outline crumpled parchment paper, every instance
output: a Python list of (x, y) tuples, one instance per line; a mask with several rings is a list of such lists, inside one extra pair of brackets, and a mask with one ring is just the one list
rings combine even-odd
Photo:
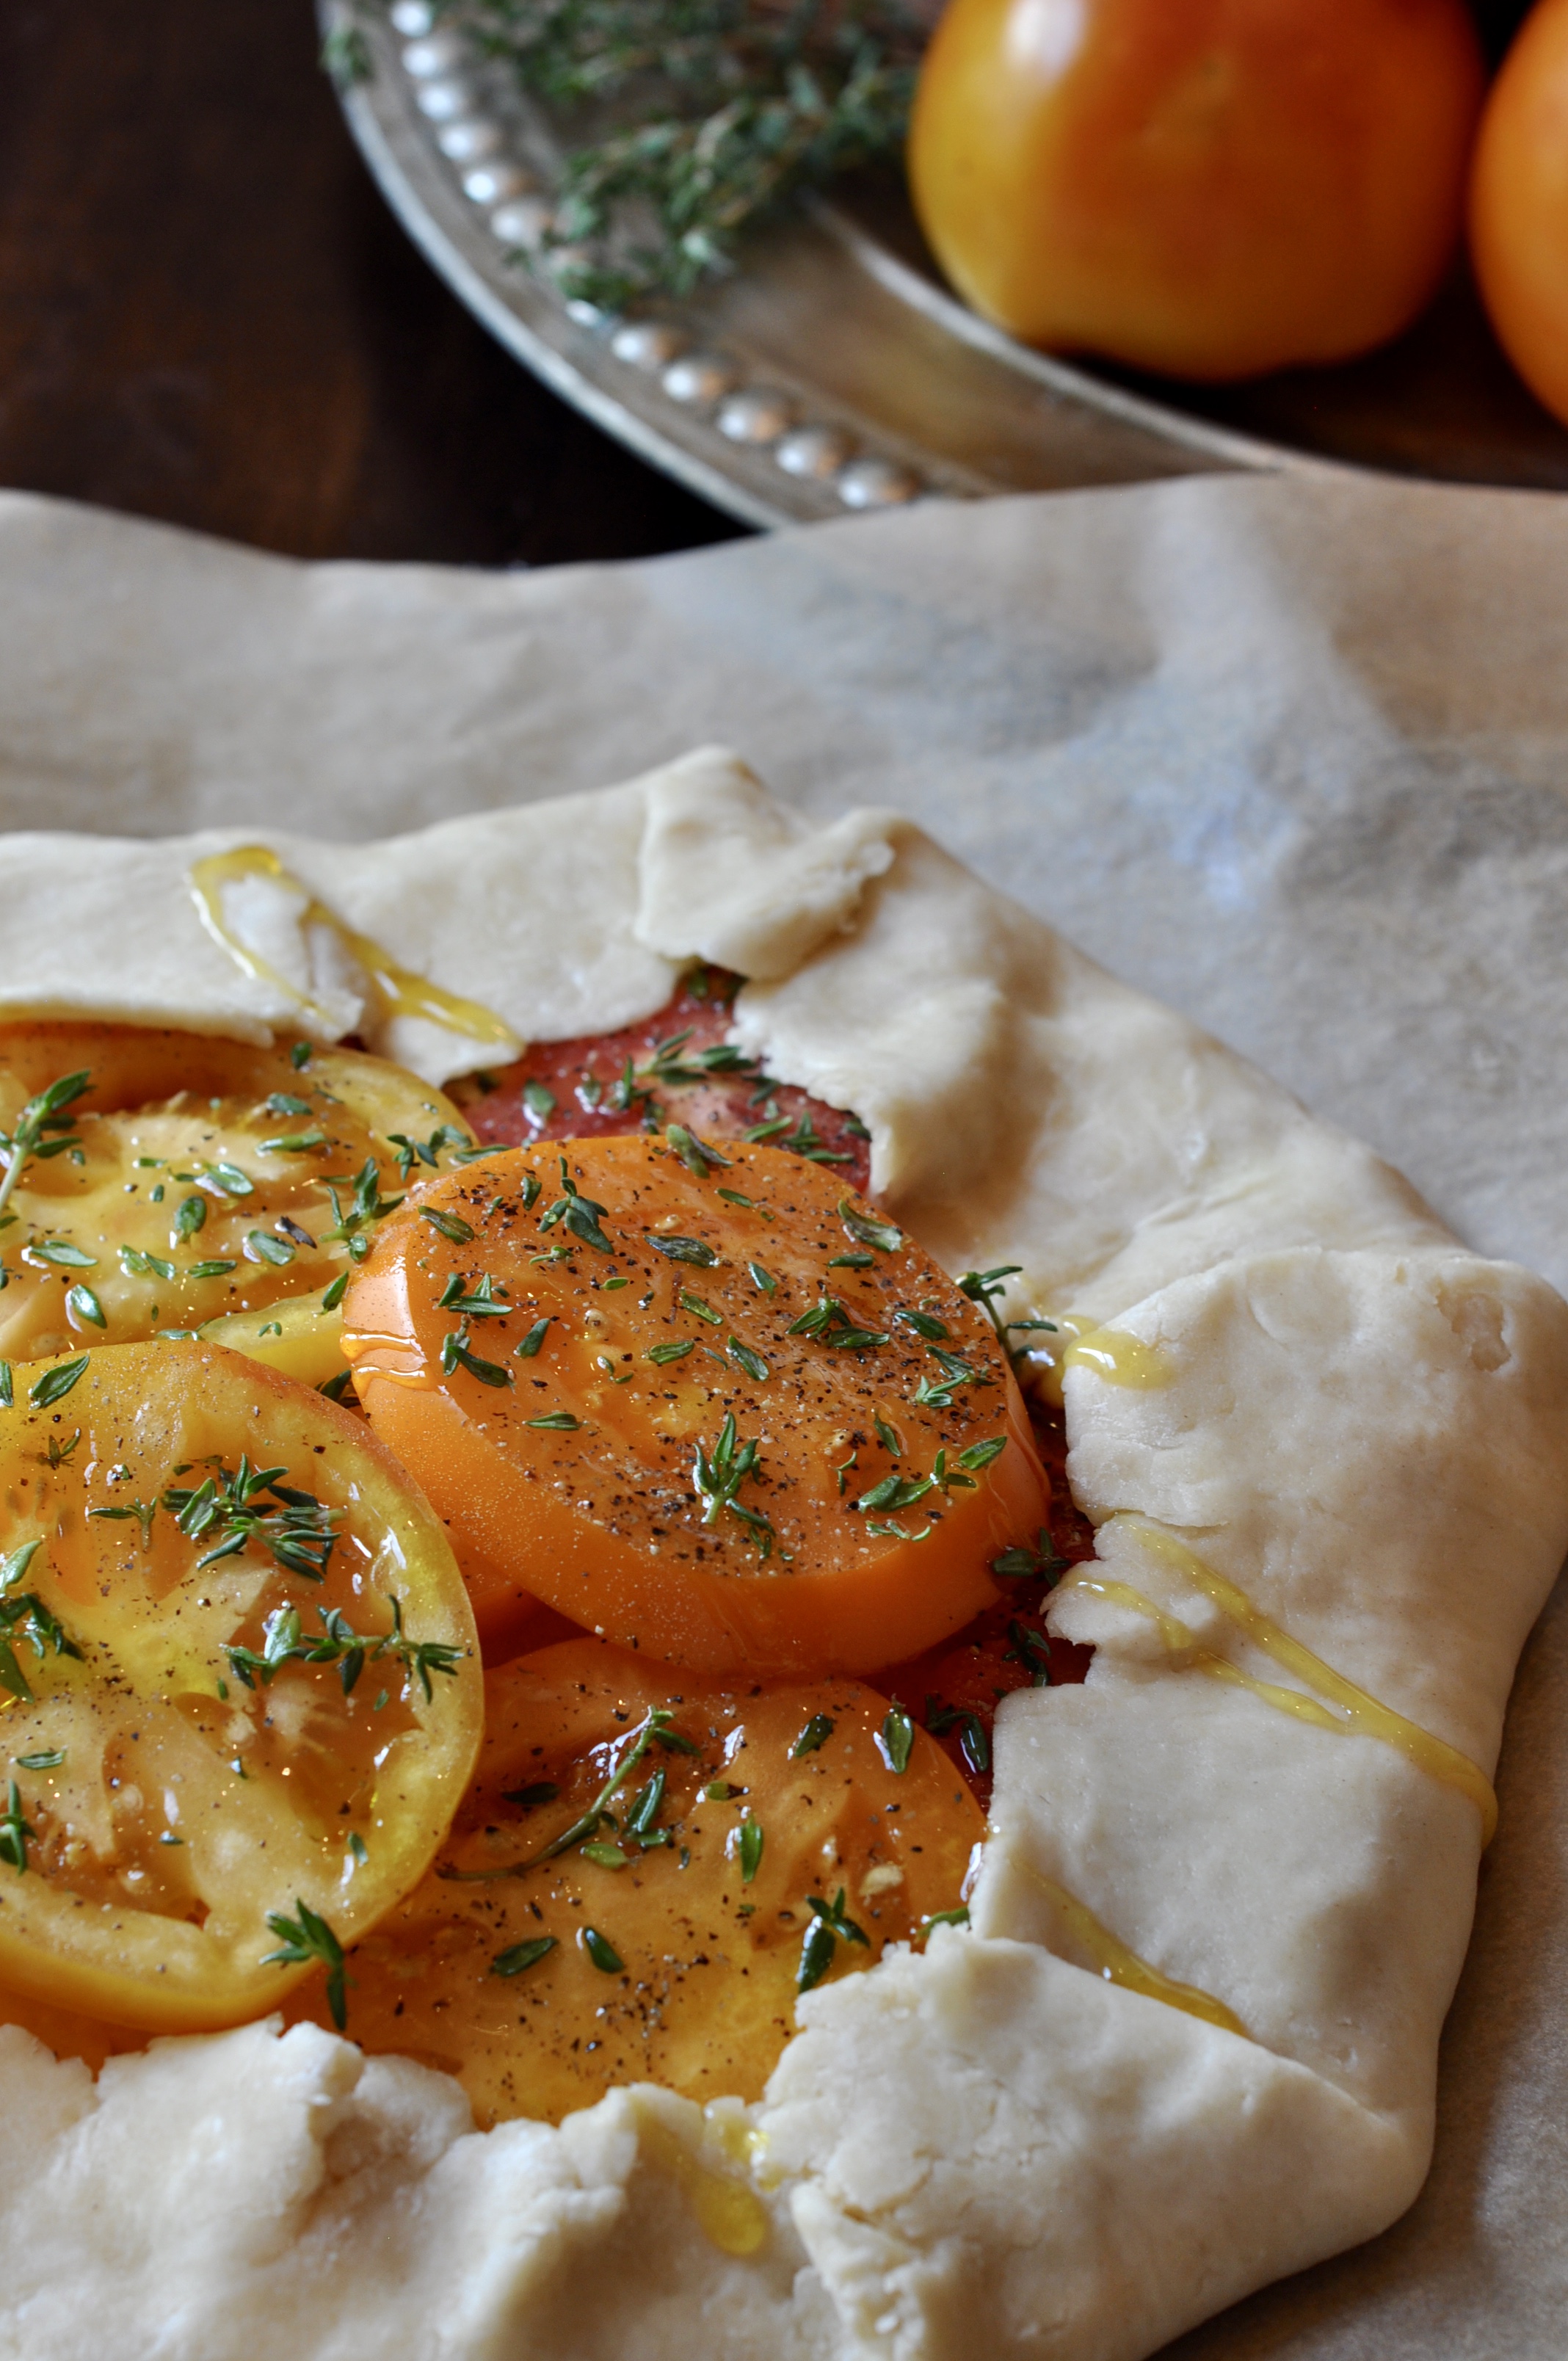
[[(358, 839), (458, 812), (609, 783), (707, 739), (732, 742), (779, 791), (822, 816), (861, 800), (896, 805), (1125, 977), (1194, 1016), (1400, 1165), (1469, 1244), (1531, 1264), (1568, 1290), (1568, 501), (1385, 481), (1327, 469), (1315, 476), (1223, 478), (914, 511), (637, 565), (496, 576), (361, 565), (303, 566), (21, 495), (0, 497), (0, 826), (142, 833), (249, 820)], [(1502, 1829), (1484, 1871), (1475, 1940), (1445, 2037), (1437, 2163), (1414, 2212), (1380, 2241), (1266, 2291), (1170, 2348), (1186, 2361), (1559, 2361), (1568, 2344), (1568, 1596), (1561, 1586), (1523, 1662), (1501, 1770)]]

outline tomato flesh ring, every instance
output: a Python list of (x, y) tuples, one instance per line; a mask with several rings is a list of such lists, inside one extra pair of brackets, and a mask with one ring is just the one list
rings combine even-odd
[(727, 1142), (724, 1163), (696, 1171), (663, 1138), (610, 1137), (510, 1152), (433, 1183), (388, 1223), (345, 1298), (345, 1345), (367, 1416), (449, 1521), (473, 1587), (481, 1631), (521, 1593), (532, 1593), (581, 1626), (698, 1672), (867, 1670), (936, 1643), (996, 1595), (990, 1562), (1045, 1522), (1048, 1497), (1012, 1372), (990, 1325), (925, 1252), (845, 1192), (841, 1180), (784, 1151)]
[(0, 1676), (11, 1781), (0, 1826), (0, 1984), (31, 2000), (152, 2031), (192, 2031), (236, 2023), (273, 2007), (313, 1961), (267, 1960), (288, 1943), (272, 1921), (310, 1911), (345, 1945), (371, 1927), (422, 1875), (458, 1803), (478, 1748), (483, 1706), (475, 1631), (462, 1582), (440, 1524), (360, 1420), (247, 1360), (197, 1344), (108, 1345), (87, 1356), (12, 1368), (13, 1406), (0, 1411)]

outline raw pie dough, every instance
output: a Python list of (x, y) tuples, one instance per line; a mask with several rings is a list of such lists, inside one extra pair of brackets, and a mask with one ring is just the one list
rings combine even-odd
[[(623, 2090), (556, 2128), (519, 2122), (477, 2136), (454, 2081), (300, 2026), (161, 2043), (90, 2075), (0, 2028), (1, 2353), (32, 2361), (1132, 2361), (1252, 2289), (1378, 2232), (1415, 2197), (1431, 2149), (1437, 2038), (1466, 1946), (1484, 1828), (1475, 1790), (1410, 1725), (1491, 1775), (1516, 1656), (1568, 1547), (1568, 1306), (1531, 1273), (1465, 1253), (1398, 1174), (1182, 1019), (1120, 984), (891, 812), (862, 812), (810, 830), (726, 753), (709, 750), (607, 793), (488, 814), (364, 848), (264, 838), (325, 907), (442, 984), (496, 1009), (524, 1040), (612, 1028), (656, 1010), (694, 956), (743, 971), (736, 1032), (778, 1077), (859, 1112), (872, 1130), (872, 1191), (953, 1268), (1016, 1262), (1014, 1307), (1113, 1333), (1066, 1369), (1070, 1477), (1105, 1562), (1056, 1594), (1054, 1627), (1098, 1649), (1085, 1686), (1018, 1694), (1000, 1710), (992, 1834), (972, 1903), (973, 1926), (814, 1993), (751, 2124), (771, 2234), (754, 2255), (726, 2255), (702, 2230), (704, 2170), (734, 2171), (746, 2111)], [(259, 1039), (302, 1029), (289, 989), (247, 976), (197, 922), (186, 881), (192, 861), (248, 840), (231, 832), (148, 843), (23, 834), (6, 841), (0, 1014), (91, 1014)], [(235, 913), (298, 989), (330, 983), (351, 1028), (363, 1000), (286, 893)], [(373, 1043), (437, 1080), (492, 1058), (422, 1020)], [(1209, 2003), (1206, 2015), (1104, 1975), (1095, 1922), (1129, 1958)], [(1367, 1711), (1323, 1704), (1295, 1643), (1368, 1697)]]

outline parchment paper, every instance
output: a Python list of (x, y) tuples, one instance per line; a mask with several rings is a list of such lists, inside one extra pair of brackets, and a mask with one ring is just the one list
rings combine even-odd
[[(1400, 485), (1326, 470), (1310, 478), (1207, 478), (971, 507), (933, 506), (637, 566), (490, 577), (410, 567), (302, 566), (22, 496), (0, 496), (0, 825), (136, 832), (258, 820), (358, 839), (452, 813), (608, 783), (707, 739), (733, 742), (778, 790), (821, 814), (859, 800), (894, 803), (1124, 975), (1195, 1016), (1399, 1164), (1472, 1245), (1530, 1263), (1568, 1290), (1568, 504), (1550, 496)], [(1522, 1666), (1502, 1765), (1503, 1828), (1484, 1872), (1476, 1938), (1445, 2038), (1437, 2165), (1418, 2207), (1383, 2240), (1263, 2294), (1171, 2348), (1186, 2361), (1558, 2361), (1568, 2347), (1568, 1597), (1561, 1586)]]

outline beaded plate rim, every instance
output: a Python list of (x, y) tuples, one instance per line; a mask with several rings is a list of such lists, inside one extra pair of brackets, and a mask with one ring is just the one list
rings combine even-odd
[[(1300, 470), (1322, 462), (1149, 401), (1014, 342), (965, 309), (843, 208), (822, 199), (751, 243), (744, 269), (682, 302), (657, 301), (620, 317), (565, 299), (542, 261), (530, 262), (548, 222), (553, 144), (544, 118), (422, 0), (392, 0), (384, 16), (340, 17), (341, 0), (319, 0), (323, 28), (349, 22), (368, 48), (370, 75), (339, 90), (349, 128), (389, 203), (433, 267), (494, 336), (562, 396), (642, 457), (741, 522), (764, 529), (901, 506), (927, 497), (979, 498), (1221, 469)], [(833, 368), (816, 366), (819, 333), (836, 339)]]

